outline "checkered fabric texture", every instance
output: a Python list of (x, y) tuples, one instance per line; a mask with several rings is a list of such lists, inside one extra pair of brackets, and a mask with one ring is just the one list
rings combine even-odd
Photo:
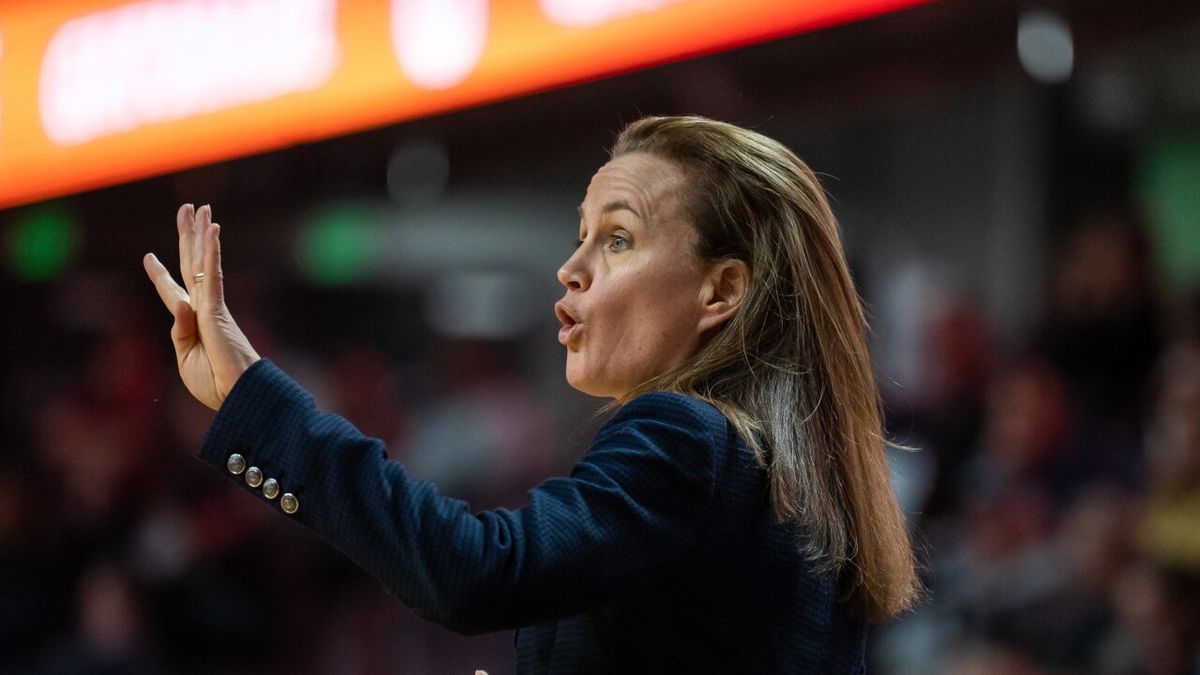
[[(260, 360), (241, 377), (220, 410), (200, 450), (200, 457), (224, 473), (229, 456), (236, 452), (298, 499), (299, 509), (291, 516), (336, 546), (422, 616), (466, 634), (515, 628), (518, 673), (864, 673), (866, 624), (839, 601), (837, 585), (816, 575), (799, 553), (795, 529), (773, 522), (765, 475), (727, 420), (711, 405), (679, 394), (650, 393), (629, 402), (604, 426), (568, 477), (550, 479), (530, 492), (526, 507), (473, 512), (466, 502), (439, 495), (434, 485), (410, 478), (402, 464), (388, 460), (383, 442), (364, 436), (342, 417), (317, 410), (310, 395), (268, 360)], [(280, 504), (231, 476), (277, 511)]]

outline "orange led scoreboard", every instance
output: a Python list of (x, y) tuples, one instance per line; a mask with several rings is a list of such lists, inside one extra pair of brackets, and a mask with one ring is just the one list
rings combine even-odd
[(31, 0), (0, 2), (0, 209), (12, 206), (609, 75), (891, 12), (926, 0), (138, 0)]

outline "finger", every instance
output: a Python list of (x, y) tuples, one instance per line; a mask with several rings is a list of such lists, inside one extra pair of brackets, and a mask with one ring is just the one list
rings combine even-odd
[(152, 253), (147, 253), (143, 260), (145, 270), (153, 283), (162, 301), (169, 311), (174, 315), (176, 305), (181, 301), (186, 304), (189, 300), (188, 294), (171, 277), (170, 273)]
[(195, 216), (195, 211), (192, 204), (183, 204), (177, 212), (177, 226), (179, 237), (179, 254), (181, 279), (189, 292), (191, 292), (192, 257), (191, 234)]
[(220, 224), (209, 223), (202, 237), (203, 248), (202, 253), (202, 271), (205, 275), (203, 284), (197, 290), (201, 304), (206, 308), (219, 308), (223, 300), (223, 281), (221, 269), (220, 234)]
[(212, 223), (212, 209), (206, 204), (196, 210), (196, 216), (192, 221), (192, 267), (187, 270), (187, 276), (192, 282), (191, 288), (193, 301), (197, 301), (200, 295), (196, 280), (196, 274), (204, 270), (204, 241), (205, 235)]
[(175, 319), (171, 332), (172, 339), (176, 352), (178, 361), (182, 362), (183, 357), (188, 353), (197, 340), (197, 319), (195, 311), (188, 302), (181, 300), (174, 304), (173, 312)]

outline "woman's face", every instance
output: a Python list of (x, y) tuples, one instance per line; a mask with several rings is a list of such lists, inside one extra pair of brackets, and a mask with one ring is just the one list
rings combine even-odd
[(633, 153), (614, 158), (594, 175), (580, 209), (579, 246), (557, 273), (567, 292), (555, 308), (562, 325), (558, 340), (567, 347), (566, 378), (574, 388), (595, 396), (620, 397), (647, 380), (679, 365), (699, 346), (702, 330), (706, 265), (695, 255), (696, 231), (681, 215), (680, 201), (685, 193), (685, 173), (675, 163), (651, 154)]

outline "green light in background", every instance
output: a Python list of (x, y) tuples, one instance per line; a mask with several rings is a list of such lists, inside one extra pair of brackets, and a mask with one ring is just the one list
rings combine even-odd
[(1142, 158), (1139, 180), (1141, 196), (1153, 223), (1156, 258), (1168, 281), (1177, 289), (1186, 290), (1200, 288), (1200, 132), (1162, 134), (1150, 144)]
[(54, 278), (62, 273), (77, 252), (81, 239), (81, 230), (69, 211), (60, 203), (50, 203), (32, 207), (17, 217), (15, 225), (10, 229), (5, 238), (5, 252), (8, 264), (15, 276), (26, 281), (42, 281)]
[(374, 258), (373, 249), (376, 243), (376, 235), (371, 211), (363, 206), (352, 202), (340, 202), (318, 208), (309, 219), (299, 238), (297, 254), (301, 271), (311, 281), (324, 285), (340, 285), (355, 282), (365, 277)]

